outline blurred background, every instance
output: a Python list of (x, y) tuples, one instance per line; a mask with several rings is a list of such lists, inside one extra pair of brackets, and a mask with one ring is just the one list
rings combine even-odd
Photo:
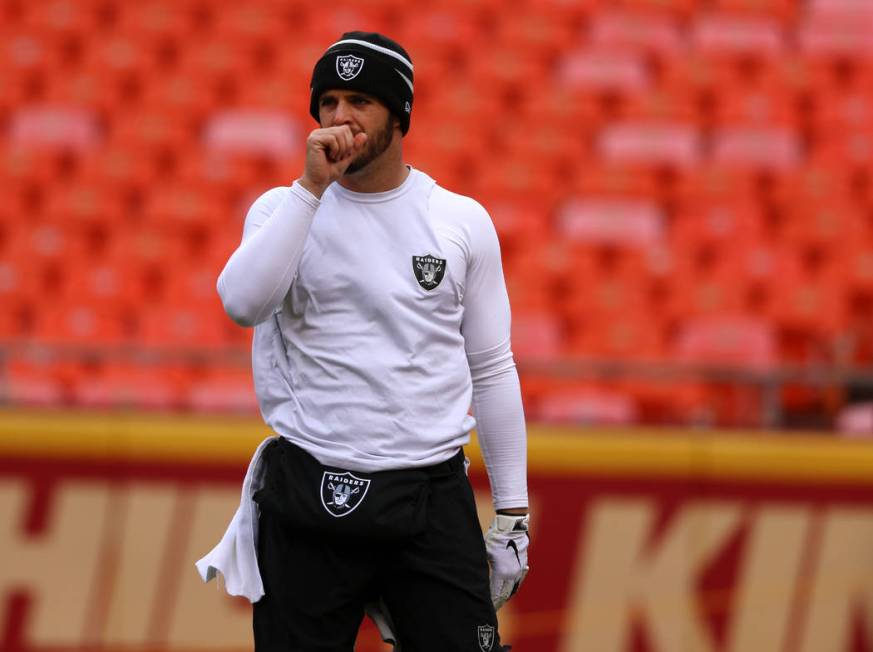
[[(124, 523), (142, 496), (157, 523), (166, 512), (185, 524), (200, 482), (225, 501), (214, 504), (201, 543), (216, 541), (231, 512), (246, 459), (261, 434), (250, 374), (250, 333), (225, 317), (215, 290), (216, 276), (239, 241), (246, 209), (262, 191), (300, 176), (305, 137), (316, 124), (308, 114), (308, 86), (313, 62), (343, 31), (383, 31), (407, 47), (416, 66), (416, 94), (405, 158), (450, 190), (474, 196), (488, 209), (498, 229), (513, 312), (513, 343), (531, 428), (532, 493), (546, 503), (573, 502), (549, 516), (568, 568), (600, 539), (585, 538), (599, 507), (585, 501), (629, 493), (652, 501), (653, 532), (662, 532), (695, 494), (716, 495), (745, 515), (715, 537), (730, 549), (712, 563), (703, 602), (713, 608), (707, 634), (660, 638), (632, 619), (614, 626), (618, 644), (579, 633), (590, 614), (567, 607), (585, 603), (587, 571), (579, 571), (575, 590), (558, 571), (530, 593), (555, 598), (546, 614), (531, 597), (526, 629), (544, 638), (518, 650), (720, 650), (867, 650), (871, 569), (860, 551), (840, 594), (853, 617), (822, 616), (835, 632), (832, 639), (799, 636), (798, 606), (781, 622), (779, 643), (725, 634), (746, 539), (827, 550), (829, 510), (849, 502), (857, 519), (833, 541), (872, 544), (869, 450), (863, 440), (873, 432), (873, 7), (869, 0), (386, 0), (315, 2), (300, 0), (0, 0), (0, 402), (0, 505), (9, 510), (7, 543), (40, 573), (69, 566), (61, 547), (50, 563), (32, 548), (51, 526), (56, 501), (78, 499), (81, 480), (103, 497), (72, 510), (77, 520), (106, 509), (106, 523)], [(113, 600), (60, 632), (11, 563), (0, 577), (8, 595), (1, 639), (9, 650), (120, 644), (164, 650), (176, 628), (165, 608), (143, 625)], [(797, 553), (798, 600), (815, 599), (813, 552)], [(132, 530), (109, 525), (85, 550), (123, 550)], [(780, 530), (749, 526), (772, 501), (793, 505)], [(200, 432), (223, 427), (243, 433), (216, 447)], [(184, 646), (221, 647), (221, 641), (190, 635)], [(175, 543), (161, 559), (190, 561)], [(614, 461), (642, 459), (631, 469)]]

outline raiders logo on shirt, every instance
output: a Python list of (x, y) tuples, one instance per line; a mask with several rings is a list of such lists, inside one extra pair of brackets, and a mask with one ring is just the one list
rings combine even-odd
[(429, 255), (423, 256), (412, 256), (413, 271), (418, 282), (421, 287), (426, 290), (431, 290), (437, 287), (443, 279), (446, 266), (446, 260), (434, 257)]

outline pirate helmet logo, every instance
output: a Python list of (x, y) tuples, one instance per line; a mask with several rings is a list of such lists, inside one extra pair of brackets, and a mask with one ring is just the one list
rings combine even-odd
[(434, 257), (429, 255), (412, 257), (413, 269), (416, 279), (421, 287), (426, 290), (431, 290), (437, 287), (444, 277), (446, 266), (446, 260)]
[(336, 70), (339, 78), (345, 81), (349, 81), (355, 78), (362, 70), (364, 63), (364, 59), (353, 55), (341, 55), (336, 57)]
[(491, 625), (480, 625), (478, 628), (478, 640), (480, 648), (483, 652), (489, 652), (492, 648), (494, 641), (495, 628)]
[(342, 472), (324, 471), (321, 486), (321, 502), (328, 513), (335, 517), (342, 517), (348, 515), (360, 505), (366, 495), (371, 480), (359, 478), (348, 472)]

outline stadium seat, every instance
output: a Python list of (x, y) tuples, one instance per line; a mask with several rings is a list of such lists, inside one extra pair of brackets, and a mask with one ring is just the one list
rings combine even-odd
[(300, 124), (278, 111), (262, 110), (225, 110), (214, 114), (206, 123), (203, 134), (204, 147), (216, 152), (258, 154), (280, 158), (291, 156), (304, 148), (305, 136)]
[(789, 330), (821, 335), (831, 335), (839, 331), (845, 324), (848, 308), (846, 298), (847, 282), (839, 261), (816, 250), (801, 251), (783, 246), (777, 253), (772, 283), (778, 283), (778, 292), (773, 293), (771, 316), (780, 327)]
[(494, 17), (496, 25), (493, 40), (498, 47), (521, 48), (534, 58), (551, 57), (573, 46), (578, 41), (578, 33), (574, 25), (562, 15), (548, 12), (529, 7), (521, 7), (517, 10), (498, 12)]
[(795, 0), (714, 0), (713, 10), (720, 14), (750, 16), (758, 17), (763, 16), (773, 18), (784, 24), (788, 24), (795, 19), (800, 7)]
[(562, 237), (574, 242), (590, 243), (596, 245), (606, 244), (621, 247), (637, 247), (644, 248), (659, 244), (663, 240), (665, 229), (665, 216), (655, 202), (643, 199), (607, 199), (592, 197), (579, 197), (568, 200), (556, 213), (556, 231)]
[(604, 387), (597, 383), (577, 383), (559, 388), (547, 394), (538, 402), (535, 414), (539, 420), (553, 424), (593, 425), (608, 426), (628, 426), (638, 419), (638, 410), (633, 398), (625, 393)]
[(55, 106), (31, 106), (21, 108), (14, 112), (10, 119), (9, 132), (9, 140), (12, 145), (37, 148), (59, 148), (85, 150), (96, 147), (102, 141), (102, 134), (98, 125), (97, 116), (91, 111), (73, 107)]
[(663, 337), (659, 322), (644, 318), (644, 313), (634, 311), (630, 304), (628, 311), (616, 311), (610, 315), (590, 316), (583, 319), (583, 324), (578, 324), (573, 334), (568, 337), (565, 351), (569, 356), (607, 360), (615, 360), (655, 362), (664, 359)]
[(672, 347), (675, 355), (679, 361), (687, 363), (702, 363), (740, 367), (762, 371), (773, 368), (777, 362), (777, 351), (776, 338), (773, 326), (767, 319), (742, 314), (687, 318), (683, 321)]
[(597, 150), (604, 161), (612, 163), (665, 165), (683, 168), (693, 167), (699, 163), (702, 153), (702, 141), (700, 133), (694, 126), (687, 123), (651, 122), (625, 122), (609, 124), (600, 134), (597, 140)]
[(612, 91), (625, 94), (645, 93), (653, 86), (651, 73), (643, 56), (626, 51), (618, 52), (605, 49), (582, 48), (568, 51), (558, 60), (554, 72), (554, 78), (563, 86), (584, 93), (594, 93), (606, 91)]
[(594, 47), (619, 51), (636, 51), (668, 57), (680, 56), (687, 46), (685, 37), (678, 21), (672, 16), (663, 12), (651, 11), (604, 10), (597, 13), (591, 17), (588, 29), (588, 40)]
[(69, 303), (56, 302), (39, 306), (35, 319), (33, 337), (42, 343), (60, 346), (98, 347), (109, 347), (129, 343), (134, 335), (134, 325), (131, 321), (131, 314), (121, 306), (102, 300), (74, 300)]
[(832, 2), (812, 2), (798, 29), (797, 35), (801, 51), (813, 56), (826, 58), (848, 56), (868, 57), (873, 50), (873, 45), (868, 38), (873, 20), (873, 11), (868, 3), (836, 0)]
[(784, 127), (757, 128), (747, 127), (726, 127), (715, 130), (712, 155), (716, 165), (738, 166), (750, 168), (780, 170), (790, 169), (799, 165), (804, 157), (803, 146), (798, 136), (794, 131)]
[(65, 393), (63, 379), (58, 377), (50, 364), (37, 360), (29, 360), (21, 356), (17, 356), (6, 360), (0, 371), (0, 395), (6, 404), (30, 407), (53, 408), (65, 404), (67, 397)]
[(226, 317), (216, 296), (214, 302), (204, 303), (158, 303), (142, 306), (139, 311), (140, 329), (138, 340), (143, 346), (172, 351), (201, 351), (205, 352), (220, 350), (227, 342), (225, 323)]
[(93, 409), (114, 409), (177, 410), (184, 407), (187, 387), (186, 375), (173, 366), (137, 363), (112, 362), (103, 366), (94, 373), (83, 375), (72, 388), (72, 396), (77, 405)]
[(546, 310), (535, 312), (522, 309), (513, 311), (512, 318), (512, 349), (516, 359), (521, 365), (531, 362), (553, 362), (561, 359), (563, 344), (563, 336), (560, 318), (550, 310)]
[(190, 388), (189, 403), (192, 410), (213, 413), (217, 411), (256, 414), (258, 407), (250, 370), (217, 367), (210, 370), (201, 377), (193, 380)]
[(745, 17), (740, 15), (722, 14), (701, 14), (692, 23), (690, 34), (692, 46), (698, 52), (718, 60), (729, 60), (741, 57), (752, 57), (762, 59), (772, 59), (782, 55), (786, 49), (784, 29), (778, 20), (761, 17)]

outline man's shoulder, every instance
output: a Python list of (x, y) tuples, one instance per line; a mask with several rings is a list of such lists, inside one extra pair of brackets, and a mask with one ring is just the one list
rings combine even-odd
[(279, 186), (268, 189), (255, 198), (251, 205), (252, 207), (265, 205), (276, 204), (280, 203), (287, 195), (290, 190), (290, 186)]
[(485, 221), (490, 222), (490, 217), (484, 206), (472, 197), (451, 191), (435, 183), (431, 195), (431, 208), (443, 214), (454, 217), (462, 221)]

